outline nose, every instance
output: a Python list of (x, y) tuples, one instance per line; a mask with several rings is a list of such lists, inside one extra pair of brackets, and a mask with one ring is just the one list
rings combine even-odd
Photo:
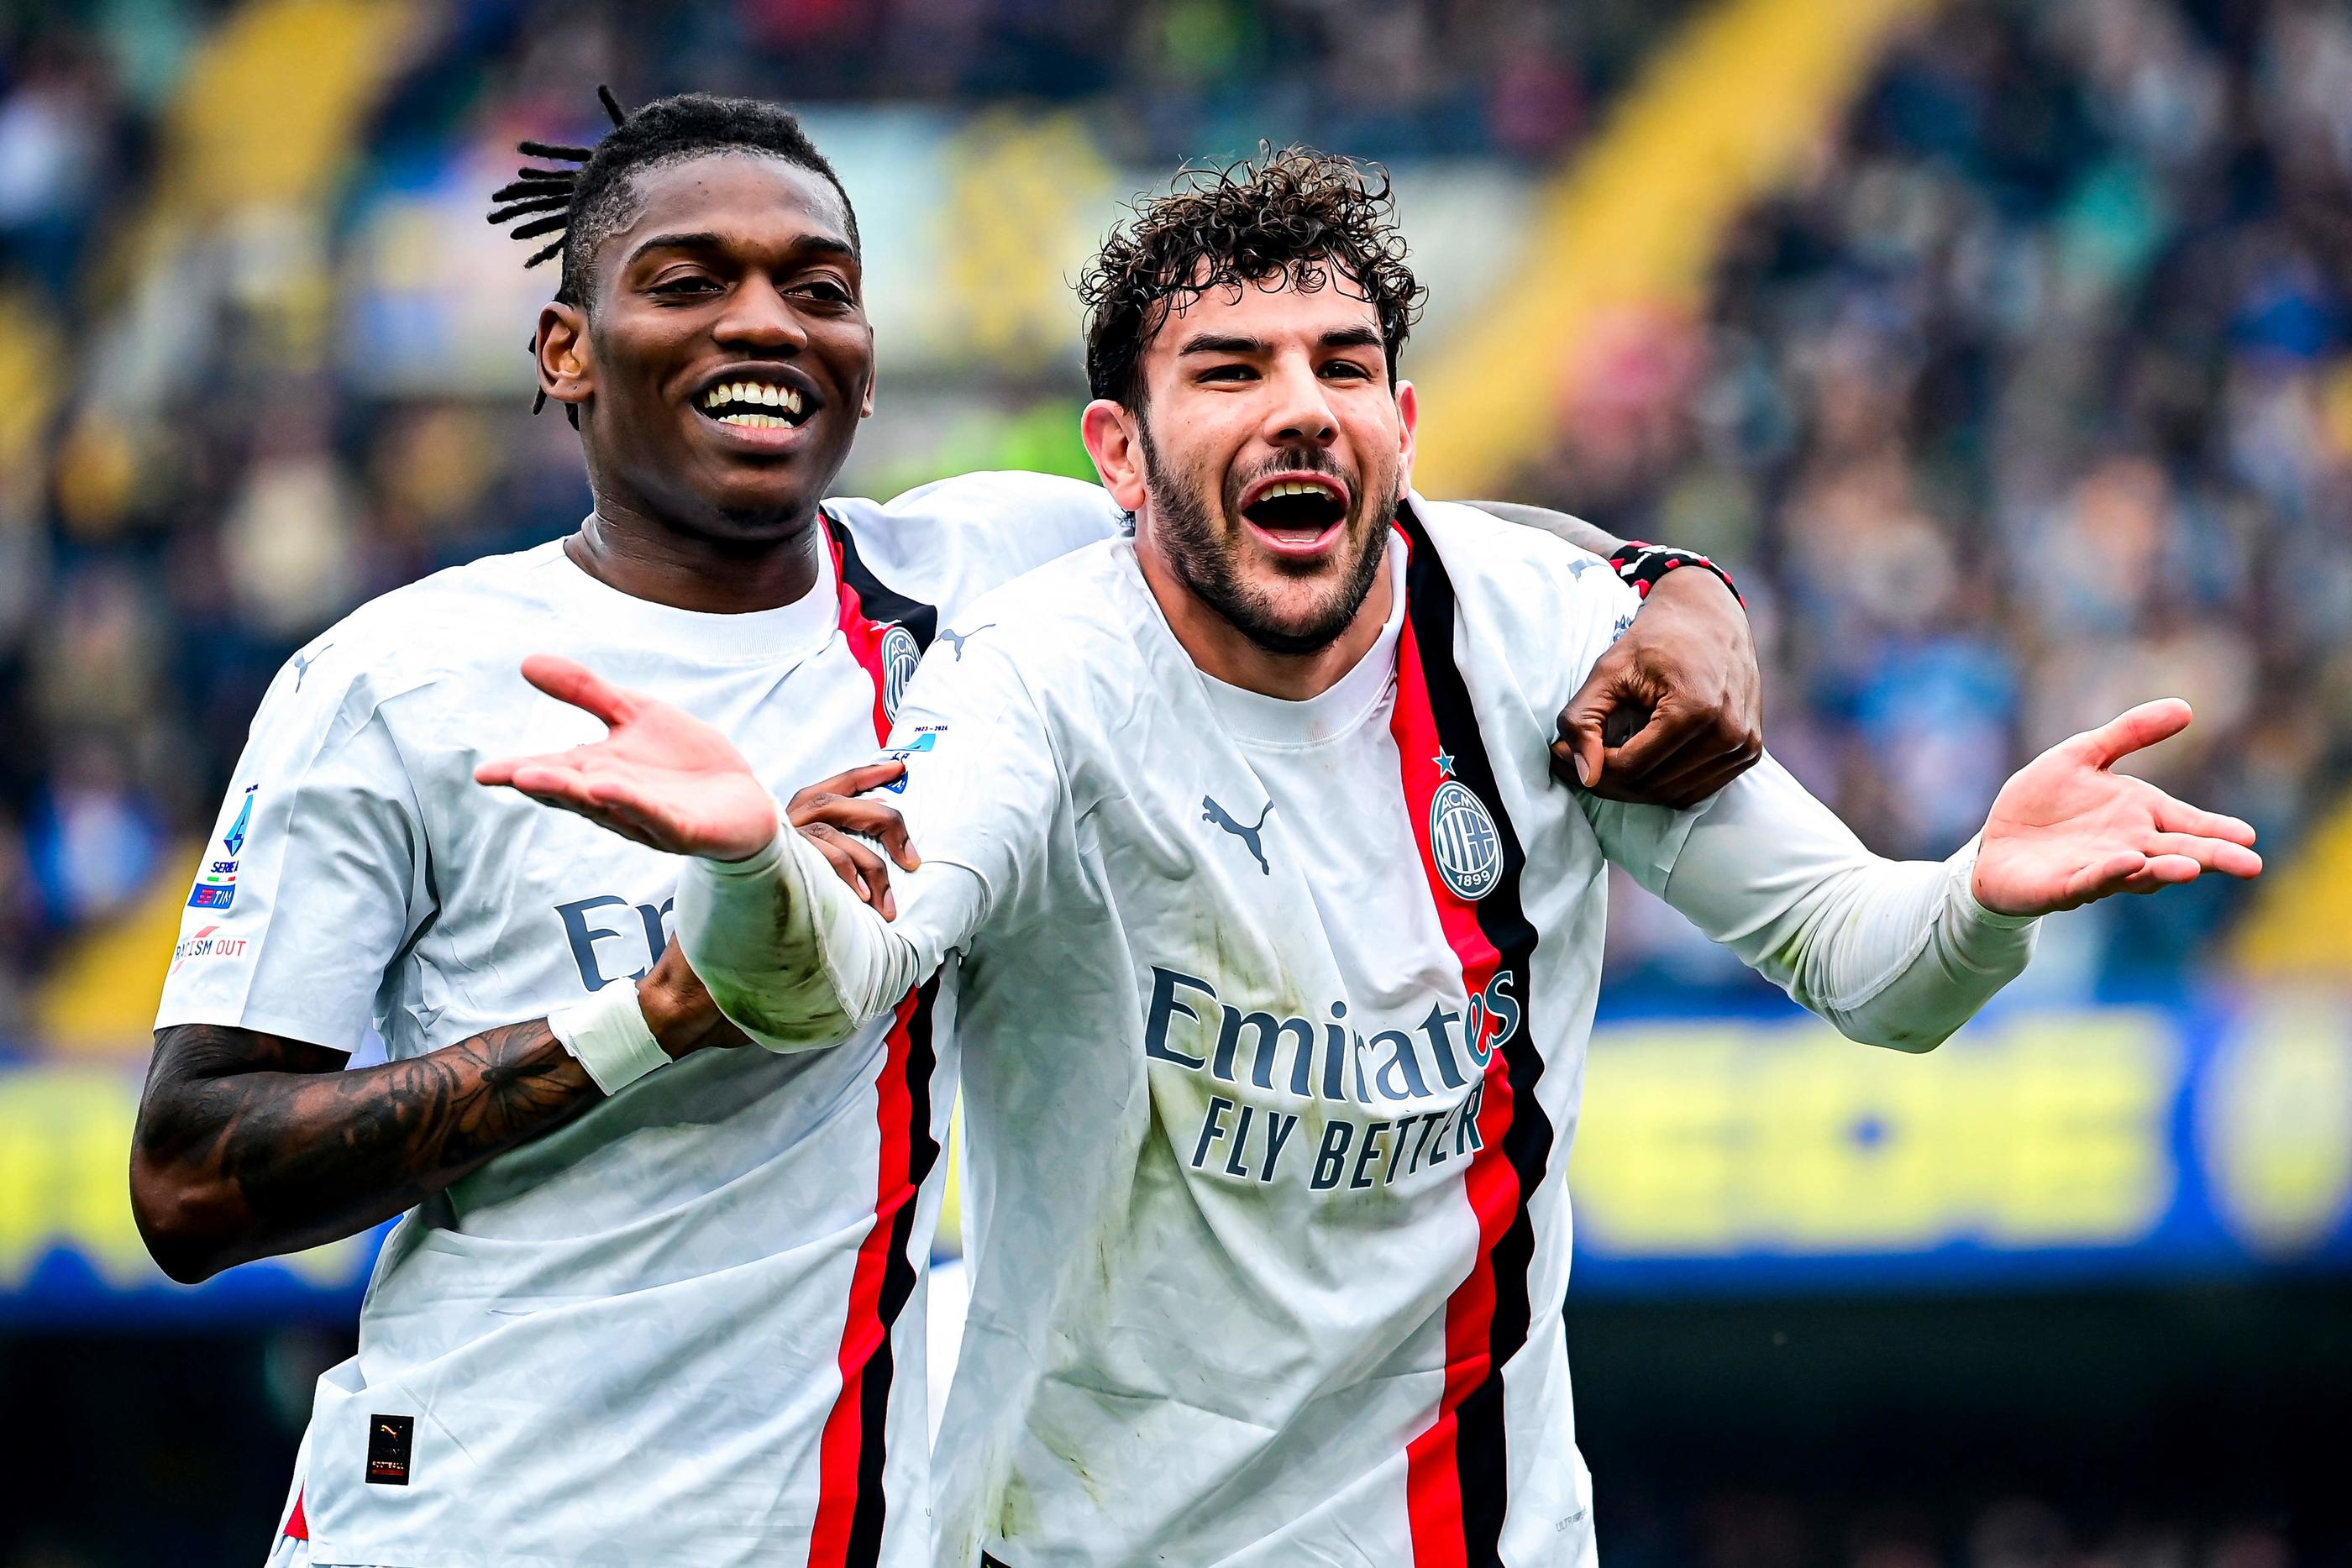
[(791, 301), (768, 280), (756, 277), (746, 279), (734, 292), (726, 309), (712, 327), (713, 339), (722, 346), (746, 351), (788, 357), (797, 353), (807, 345), (808, 334)]
[(1339, 437), (1339, 425), (1325, 388), (1307, 356), (1285, 354), (1270, 367), (1266, 382), (1267, 400), (1261, 434), (1269, 444), (1279, 446), (1331, 445)]

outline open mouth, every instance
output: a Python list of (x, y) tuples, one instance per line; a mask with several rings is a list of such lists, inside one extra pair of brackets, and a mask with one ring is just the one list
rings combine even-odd
[(705, 389), (697, 404), (698, 412), (719, 423), (744, 429), (773, 429), (798, 428), (815, 409), (814, 400), (782, 380), (746, 378), (727, 381)]
[(1272, 543), (1295, 549), (1307, 549), (1320, 545), (1347, 520), (1347, 504), (1344, 492), (1336, 480), (1320, 477), (1286, 477), (1255, 486), (1253, 495), (1240, 509), (1243, 518)]

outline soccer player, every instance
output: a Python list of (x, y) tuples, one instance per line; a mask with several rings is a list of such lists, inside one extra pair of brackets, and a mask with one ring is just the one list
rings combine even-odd
[(1769, 759), (1694, 810), (1626, 806), (1561, 789), (1546, 768), (1552, 713), (1634, 611), (1626, 585), (1555, 538), (1409, 496), (1416, 406), (1395, 365), (1416, 291), (1383, 204), (1348, 164), (1294, 152), (1144, 204), (1089, 270), (1087, 445), (1135, 535), (1068, 556), (972, 605), (911, 684), (892, 742), (922, 869), (898, 881), (895, 923), (850, 897), (717, 731), (562, 661), (533, 662), (530, 677), (608, 723), (604, 741), (484, 768), (481, 775), (696, 859), (678, 885), (680, 943), (731, 1019), (794, 1059), (907, 1007), (957, 1007), (970, 1141), (971, 1313), (940, 1447), (942, 1564), (1360, 1564), (1591, 1562), (1591, 1496), (1573, 1437), (1560, 1320), (1570, 1236), (1563, 1183), (1600, 966), (1605, 865), (1617, 863), (1854, 1039), (1918, 1051), (1938, 1044), (2027, 961), (2035, 915), (2114, 893), (2261, 868), (2246, 825), (2181, 804), (2109, 765), (2187, 724), (2185, 704), (2151, 703), (2033, 760), (2003, 787), (1980, 838), (1943, 863), (1880, 861)]
[[(776, 789), (869, 761), (924, 641), (975, 591), (1118, 528), (1119, 512), (1094, 485), (982, 475), (876, 505), (819, 499), (838, 471), (874, 389), (854, 213), (826, 162), (776, 107), (693, 96), (645, 106), (594, 149), (543, 149), (581, 167), (537, 171), (515, 201), (562, 277), (534, 340), (541, 387), (578, 422), (596, 510), (570, 538), (446, 572), (372, 602), (301, 650), (266, 695), (189, 902), (131, 1157), (134, 1209), (157, 1259), (178, 1279), (342, 1237), (408, 1210), (375, 1266), (355, 1357), (322, 1377), (275, 1551), (285, 1563), (909, 1563), (926, 1551), (922, 1296), (948, 1091), (928, 1005), (910, 1005), (835, 1052), (786, 1059), (740, 1050), (667, 937), (675, 862), (471, 784), (485, 748), (558, 747), (594, 728), (539, 701), (513, 673), (523, 653), (560, 647), (721, 727)], [(1738, 769), (1752, 677), (1739, 612), (1714, 580), (1681, 571), (1642, 622), (1644, 651), (1589, 688), (1576, 725), (1596, 752), (1601, 708), (1658, 702), (1661, 718), (1608, 758), (1607, 777), (1694, 789), (1689, 768)], [(841, 873), (887, 905), (888, 867), (842, 826), (898, 843), (887, 808), (840, 799), (898, 773), (861, 768), (791, 810)], [(340, 1071), (373, 1023), (391, 1061)]]

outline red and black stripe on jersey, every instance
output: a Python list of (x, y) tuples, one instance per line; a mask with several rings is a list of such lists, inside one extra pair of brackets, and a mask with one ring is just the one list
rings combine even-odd
[(901, 627), (912, 637), (917, 655), (927, 650), (938, 632), (938, 608), (905, 596), (882, 583), (860, 557), (849, 529), (820, 513), (835, 569), (840, 607), (839, 626), (854, 655), (875, 681), (874, 709), (878, 739), (887, 742), (894, 714), (889, 701), (893, 676), (886, 643), (892, 627)]
[[(843, 1389), (829, 1415), (819, 1444), (820, 1490), (808, 1561), (812, 1568), (871, 1568), (879, 1562), (887, 1512), (886, 1469), (889, 1409), (895, 1370), (893, 1333), (919, 1282), (909, 1249), (922, 1187), (940, 1156), (940, 1143), (932, 1124), (931, 1083), (937, 1063), (932, 1029), (937, 977), (904, 998), (896, 1009), (877, 1087), (878, 1170), (875, 1218), (858, 1250), (838, 1360)], [(854, 656), (874, 682), (877, 743), (887, 742), (890, 721), (884, 700), (889, 678), (883, 642), (893, 625), (904, 627), (920, 649), (928, 648), (938, 628), (938, 610), (889, 590), (862, 560), (847, 529), (828, 517), (823, 520), (839, 585), (839, 627)]]
[[(1454, 648), (1457, 599), (1444, 563), (1409, 504), (1400, 508), (1398, 527), (1407, 544), (1406, 614), (1398, 653), (1398, 691), (1391, 726), (1400, 751), (1406, 800), (1442, 925), (1462, 965), (1466, 995), (1476, 998), (1497, 974), (1507, 975), (1524, 1016), (1486, 1064), (1476, 1123), (1483, 1146), (1463, 1176), (1480, 1234), (1469, 1275), (1447, 1301), (1446, 1370), (1437, 1418), (1408, 1448), (1408, 1509), (1417, 1568), (1496, 1568), (1509, 1500), (1503, 1366), (1526, 1345), (1533, 1315), (1528, 1281), (1536, 1241), (1528, 1203), (1544, 1178), (1556, 1134), (1536, 1095), (1544, 1071), (1529, 968), (1538, 936), (1520, 901), (1525, 852), (1503, 801)], [(1491, 817), (1499, 841), (1500, 877), (1482, 897), (1465, 900), (1446, 884), (1431, 841), (1433, 801), (1448, 777), (1472, 791)]]

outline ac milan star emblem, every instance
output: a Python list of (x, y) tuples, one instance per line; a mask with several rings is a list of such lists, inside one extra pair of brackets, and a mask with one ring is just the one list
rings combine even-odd
[(1486, 807), (1471, 789), (1457, 780), (1446, 779), (1433, 794), (1429, 841), (1436, 867), (1447, 888), (1465, 901), (1477, 901), (1495, 890), (1503, 872), (1499, 835)]
[(894, 624), (887, 630), (880, 642), (880, 659), (883, 674), (883, 706), (886, 716), (895, 719), (906, 686), (919, 663), (920, 650), (912, 633), (905, 626)]

